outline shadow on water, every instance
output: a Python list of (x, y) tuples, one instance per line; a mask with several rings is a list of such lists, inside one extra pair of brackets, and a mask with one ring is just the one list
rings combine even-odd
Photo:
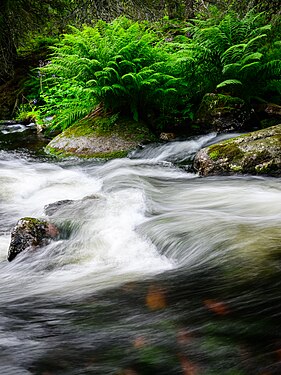
[(0, 126), (0, 150), (4, 150), (8, 151), (12, 150), (27, 151), (37, 156), (41, 155), (45, 155), (43, 149), (47, 144), (50, 140), (37, 133), (36, 129), (32, 126), (27, 126), (20, 124), (16, 124), (8, 125), (1, 123)]
[[(280, 279), (235, 283), (235, 280), (228, 281), (218, 267), (203, 270), (199, 269), (171, 271), (142, 282), (129, 282), (120, 287), (89, 296), (85, 299), (72, 301), (42, 300), (38, 299), (28, 300), (3, 308), (1, 320), (6, 319), (6, 329), (2, 334), (10, 335), (15, 332), (18, 342), (13, 343), (12, 355), (2, 350), (0, 354), (1, 364), (7, 362), (5, 374), (20, 373), (13, 370), (12, 364), (16, 358), (15, 368), (27, 371), (22, 373), (44, 375), (100, 374), (125, 375), (166, 375), (170, 374), (197, 375), (201, 374), (232, 375), (270, 374), (277, 375), (281, 373), (281, 316)], [(13, 361), (9, 362), (10, 355)], [(23, 339), (25, 344), (21, 345)]]

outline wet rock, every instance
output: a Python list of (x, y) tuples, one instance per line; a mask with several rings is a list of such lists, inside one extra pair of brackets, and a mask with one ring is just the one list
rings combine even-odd
[(99, 194), (93, 194), (77, 200), (63, 200), (59, 201), (49, 204), (44, 207), (44, 212), (50, 219), (59, 229), (59, 239), (69, 239), (70, 236), (77, 231), (83, 221), (88, 220), (89, 210), (90, 212), (93, 210), (99, 205), (104, 205), (106, 201), (105, 197)]
[(199, 151), (196, 155), (194, 161), (194, 167), (202, 176), (215, 175), (250, 174), (255, 175), (281, 176), (281, 124), (276, 126), (253, 132), (209, 146)]
[(63, 208), (72, 204), (76, 201), (73, 200), (61, 200), (47, 205), (44, 207), (44, 211), (47, 216), (51, 216), (53, 215), (62, 208)]
[(88, 205), (92, 203), (90, 201), (94, 200), (99, 201), (104, 200), (104, 197), (98, 194), (92, 194), (94, 195), (89, 195), (84, 197), (84, 198), (77, 200), (62, 200), (51, 203), (45, 206), (44, 207), (44, 211), (47, 216), (51, 216), (63, 218), (65, 217), (69, 217), (70, 214), (71, 216), (71, 211), (77, 211), (77, 212), (85, 207), (90, 206)]
[(50, 240), (55, 238), (58, 236), (59, 232), (56, 226), (53, 224), (44, 220), (40, 220), (35, 218), (26, 217), (19, 220), (16, 225), (12, 231), (11, 236), (11, 240), (8, 252), (8, 261), (12, 261), (18, 254), (27, 249), (35, 249), (42, 246), (46, 245)]
[(176, 138), (176, 134), (171, 132), (169, 133), (165, 132), (162, 132), (160, 135), (160, 140), (166, 141), (170, 141), (175, 139)]
[(195, 123), (200, 126), (200, 129), (206, 131), (225, 132), (246, 131), (250, 129), (248, 128), (258, 121), (255, 117), (254, 110), (248, 107), (245, 102), (241, 98), (220, 94), (208, 93), (203, 98), (197, 113), (196, 116)]
[(154, 136), (145, 125), (131, 120), (119, 120), (113, 123), (111, 118), (102, 117), (92, 119), (82, 120), (66, 130), (54, 138), (50, 142), (46, 147), (46, 151), (50, 154), (63, 157), (72, 156), (87, 158), (103, 158), (107, 159), (118, 158), (127, 156), (130, 151), (138, 147), (141, 142), (147, 140), (154, 140)]
[(276, 104), (268, 103), (265, 107), (264, 111), (270, 116), (272, 116), (276, 117), (281, 118), (281, 106)]

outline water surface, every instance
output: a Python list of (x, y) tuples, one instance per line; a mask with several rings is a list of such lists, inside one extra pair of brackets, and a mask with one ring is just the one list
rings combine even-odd
[[(265, 177), (217, 177), (201, 178), (190, 170), (190, 162), (197, 150), (215, 139), (215, 134), (185, 141), (149, 146), (132, 154), (130, 158), (118, 159), (107, 162), (70, 159), (58, 161), (43, 157), (35, 157), (24, 151), (1, 150), (0, 158), (0, 373), (4, 375), (26, 374), (55, 375), (89, 374), (136, 375), (157, 374), (210, 375), (265, 375), (281, 373), (280, 293), (281, 215), (281, 179)], [(6, 259), (11, 229), (19, 218), (26, 216), (48, 218), (43, 208), (48, 204), (65, 199), (74, 200), (50, 217), (67, 235), (37, 251), (25, 251), (9, 264)]]

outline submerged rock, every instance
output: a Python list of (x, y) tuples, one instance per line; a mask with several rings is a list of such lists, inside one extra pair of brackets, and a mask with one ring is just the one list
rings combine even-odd
[(248, 130), (250, 125), (253, 125), (254, 119), (254, 111), (249, 108), (241, 98), (220, 94), (208, 93), (203, 98), (197, 113), (195, 123), (201, 127), (199, 128), (206, 131), (227, 132), (243, 131)]
[(196, 155), (194, 161), (194, 167), (202, 176), (215, 175), (251, 174), (256, 175), (281, 176), (281, 124), (269, 128), (253, 132), (209, 146), (199, 151)]
[(102, 195), (96, 194), (92, 194), (94, 195), (89, 195), (84, 197), (84, 198), (77, 200), (62, 200), (51, 203), (44, 206), (44, 211), (47, 216), (57, 217), (62, 218), (71, 216), (71, 212), (74, 211), (79, 211), (79, 209), (83, 209), (86, 205), (87, 208), (91, 202), (91, 201), (95, 200), (97, 202), (103, 201), (104, 197)]
[(8, 261), (12, 261), (17, 255), (23, 251), (28, 248), (33, 249), (46, 245), (50, 240), (56, 238), (59, 233), (57, 227), (53, 224), (44, 220), (40, 220), (35, 218), (26, 217), (19, 220), (16, 225), (12, 231), (11, 236), (11, 240), (8, 252)]
[(104, 205), (106, 198), (99, 194), (93, 194), (77, 200), (62, 200), (54, 202), (44, 206), (44, 212), (49, 218), (59, 229), (59, 239), (67, 239), (74, 233), (78, 230), (82, 222), (87, 221), (89, 216), (89, 212), (93, 210), (99, 205)]
[(51, 216), (55, 214), (56, 212), (65, 207), (71, 205), (76, 201), (72, 200), (61, 200), (53, 203), (47, 204), (49, 205), (44, 206), (44, 211), (47, 216)]

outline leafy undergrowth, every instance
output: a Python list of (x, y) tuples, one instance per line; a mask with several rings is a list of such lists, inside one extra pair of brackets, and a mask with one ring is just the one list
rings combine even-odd
[[(175, 126), (188, 129), (204, 95), (208, 92), (217, 92), (238, 97), (250, 103), (259, 100), (269, 101), (280, 96), (281, 88), (280, 83), (281, 73), (280, 50), (280, 41), (276, 40), (278, 34), (267, 21), (264, 14), (251, 11), (242, 18), (232, 12), (221, 19), (195, 20), (179, 29), (179, 35), (170, 35), (164, 39), (158, 28), (146, 22), (135, 22), (122, 17), (110, 23), (98, 21), (94, 27), (85, 27), (81, 30), (72, 27), (70, 33), (64, 35), (61, 41), (53, 47), (53, 53), (47, 62), (37, 70), (41, 87), (39, 102), (44, 104), (39, 106), (40, 116), (53, 116), (51, 128), (62, 131), (100, 108), (106, 113), (128, 117), (136, 121), (143, 120), (156, 132)], [(103, 126), (111, 131), (111, 125), (107, 124)]]

